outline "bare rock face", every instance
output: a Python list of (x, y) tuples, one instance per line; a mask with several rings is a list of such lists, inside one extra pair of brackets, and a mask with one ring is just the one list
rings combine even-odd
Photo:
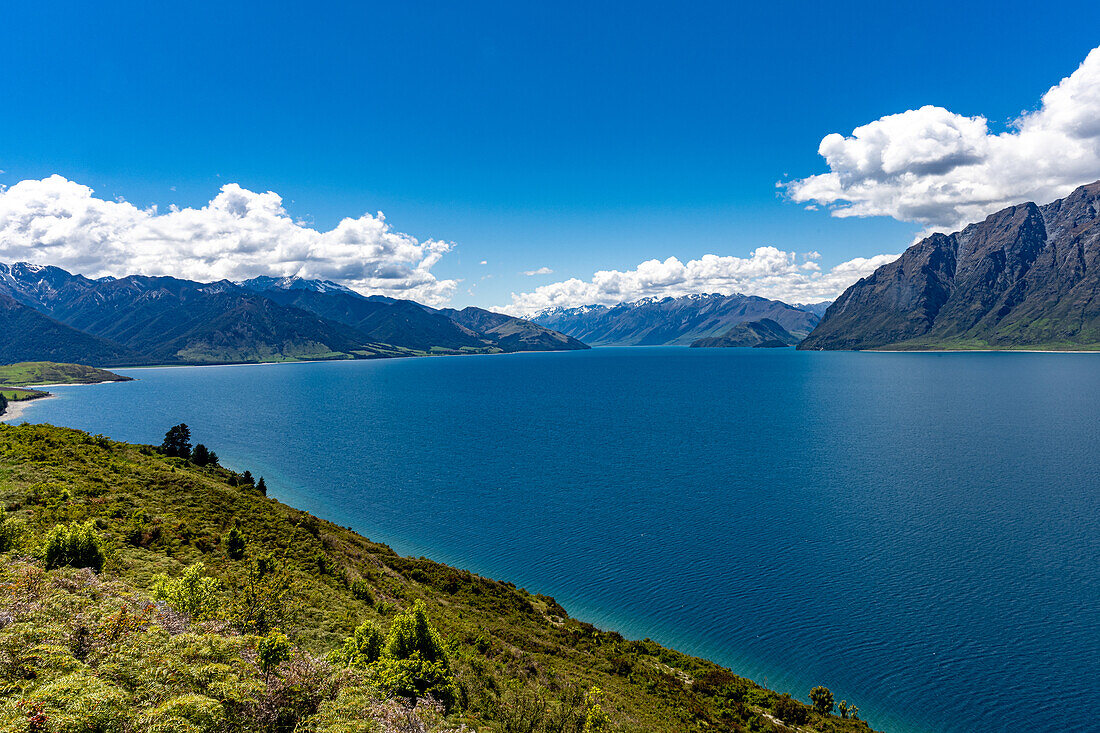
[(1042, 206), (1027, 202), (990, 215), (986, 220), (949, 235), (936, 234), (910, 247), (901, 257), (851, 286), (829, 307), (817, 328), (799, 345), (799, 349), (950, 348), (1100, 348), (1100, 212), (1100, 186), (1099, 182), (1078, 188), (1064, 199)]

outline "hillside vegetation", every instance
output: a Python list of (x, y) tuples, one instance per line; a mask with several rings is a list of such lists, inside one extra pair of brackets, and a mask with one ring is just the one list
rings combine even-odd
[[(0, 732), (150, 731), (412, 731), (469, 730), (509, 732), (682, 731), (869, 731), (863, 722), (824, 713), (761, 687), (714, 664), (643, 641), (632, 641), (570, 618), (553, 599), (421, 558), (404, 557), (353, 532), (266, 498), (262, 480), (217, 466), (217, 458), (203, 447), (200, 462), (68, 429), (28, 424), (0, 428), (0, 599)], [(178, 428), (166, 438), (165, 451), (179, 453), (186, 437)], [(834, 708), (820, 688), (814, 692), (820, 711)]]
[(132, 381), (132, 378), (115, 374), (109, 371), (81, 364), (62, 363), (43, 361), (36, 362), (22, 362), (0, 366), (0, 387), (21, 387), (31, 385), (64, 384), (95, 384), (116, 381)]

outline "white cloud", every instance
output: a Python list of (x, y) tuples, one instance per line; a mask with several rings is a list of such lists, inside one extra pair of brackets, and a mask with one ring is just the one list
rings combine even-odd
[(488, 264), (486, 260), (483, 260), (478, 263), (481, 265), (486, 265)]
[(535, 276), (552, 274), (553, 270), (548, 267), (544, 266), (534, 270), (523, 271), (523, 275), (530, 277), (531, 276)]
[(437, 279), (430, 270), (453, 245), (435, 240), (420, 241), (392, 229), (381, 214), (342, 219), (335, 228), (322, 232), (291, 219), (276, 192), (258, 193), (227, 183), (209, 204), (199, 209), (172, 207), (162, 214), (156, 208), (142, 209), (122, 200), (111, 201), (95, 197), (91, 189), (56, 175), (42, 180), (25, 180), (0, 190), (0, 260), (51, 264), (92, 277), (132, 274), (167, 275), (196, 280), (241, 279), (262, 275), (332, 279), (365, 293), (410, 298), (433, 305), (447, 302), (458, 282)]
[(532, 292), (512, 294), (512, 303), (498, 310), (515, 315), (530, 315), (549, 307), (573, 307), (592, 304), (608, 305), (650, 297), (679, 296), (698, 293), (745, 293), (792, 302), (815, 302), (834, 298), (855, 281), (896, 258), (896, 254), (852, 259), (822, 273), (816, 260), (820, 255), (814, 251), (801, 256), (770, 246), (756, 248), (748, 258), (708, 254), (685, 263), (674, 257), (663, 260), (650, 260), (629, 271), (597, 271), (589, 282), (575, 278), (538, 287)]
[(828, 205), (833, 216), (884, 216), (924, 225), (927, 230), (954, 230), (1009, 205), (1026, 201), (1045, 203), (1068, 194), (1073, 188), (1100, 178), (1100, 47), (1091, 51), (1078, 69), (1044, 94), (1038, 110), (1023, 113), (1006, 132), (991, 134), (985, 117), (966, 117), (932, 105), (884, 117), (857, 128), (847, 137), (834, 133), (825, 137), (818, 148), (831, 172), (780, 184), (795, 202)]

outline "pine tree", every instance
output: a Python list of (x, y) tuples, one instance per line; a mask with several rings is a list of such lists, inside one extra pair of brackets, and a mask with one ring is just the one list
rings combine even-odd
[(165, 435), (164, 441), (161, 446), (161, 450), (165, 455), (169, 456), (185, 458), (190, 458), (192, 449), (190, 441), (191, 435), (190, 430), (184, 422), (169, 429)]
[(210, 458), (210, 453), (204, 444), (196, 444), (191, 453), (191, 458), (192, 462), (199, 466), (205, 466), (211, 463)]
[(267, 487), (264, 478), (261, 476), (258, 481), (255, 488), (263, 495), (266, 496), (267, 494)]

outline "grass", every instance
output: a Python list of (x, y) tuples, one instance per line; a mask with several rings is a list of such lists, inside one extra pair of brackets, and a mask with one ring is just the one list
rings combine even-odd
[(49, 392), (40, 390), (26, 389), (0, 389), (0, 394), (9, 401), (24, 401), (49, 396)]
[[(553, 598), (421, 558), (404, 557), (353, 532), (263, 496), (233, 472), (161, 455), (150, 447), (124, 444), (68, 428), (0, 425), (0, 503), (8, 509), (6, 527), (20, 527), (14, 544), (0, 561), (0, 667), (0, 731), (29, 730), (36, 709), (54, 721), (75, 720), (89, 711), (116, 711), (118, 720), (95, 727), (85, 720), (39, 730), (247, 730), (352, 731), (383, 730), (386, 716), (407, 715), (385, 678), (333, 661), (345, 640), (365, 621), (384, 629), (420, 602), (446, 647), (457, 693), (451, 710), (420, 704), (409, 715), (420, 716), (426, 729), (543, 733), (614, 731), (805, 731), (861, 733), (871, 730), (861, 721), (820, 714), (715, 664), (642, 640), (631, 640), (571, 618)], [(58, 523), (91, 522), (107, 553), (102, 572), (42, 568), (43, 540)], [(216, 613), (201, 623), (150, 599), (158, 574), (177, 579), (196, 562), (216, 585)], [(287, 634), (293, 650), (275, 672), (258, 667), (257, 650), (271, 628)], [(250, 603), (276, 603), (260, 629), (239, 612)], [(155, 727), (157, 719), (186, 714), (196, 727)], [(233, 531), (245, 541), (243, 556), (227, 538)], [(591, 714), (596, 700), (608, 719), (603, 724)], [(275, 569), (256, 575), (262, 562)], [(259, 582), (267, 590), (249, 595)]]
[(128, 381), (129, 378), (114, 374), (108, 371), (78, 364), (47, 362), (20, 362), (12, 364), (0, 366), (0, 387), (16, 387), (45, 384), (94, 384), (109, 381)]

